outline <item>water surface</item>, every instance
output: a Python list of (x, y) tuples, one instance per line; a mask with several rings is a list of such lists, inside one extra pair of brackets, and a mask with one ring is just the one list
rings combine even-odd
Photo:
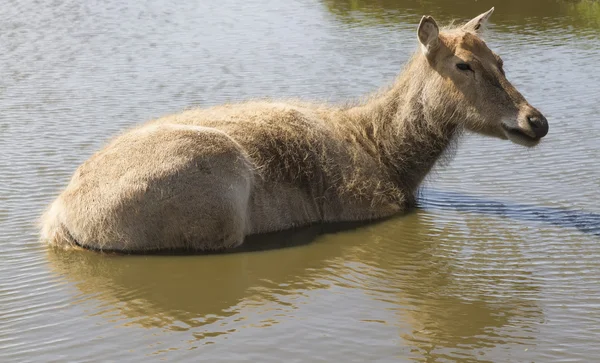
[[(593, 361), (600, 356), (600, 218), (599, 118), (600, 8), (597, 2), (535, 1), (489, 1), (293, 0), (104, 2), (8, 0), (0, 8), (0, 254), (0, 361), (276, 361), (556, 362)], [(465, 20), (496, 5), (487, 41), (504, 58), (507, 75), (530, 102), (544, 112), (550, 123), (550, 133), (540, 146), (530, 151), (500, 140), (466, 136), (451, 163), (439, 166), (426, 182), (418, 211), (363, 227), (323, 234), (318, 226), (254, 241), (289, 247), (225, 255), (191, 256), (124, 256), (48, 250), (37, 241), (36, 219), (69, 179), (76, 167), (118, 132), (141, 122), (189, 107), (211, 105), (257, 97), (297, 97), (338, 102), (359, 97), (392, 81), (416, 46), (415, 29), (422, 14), (430, 14), (443, 23)]]

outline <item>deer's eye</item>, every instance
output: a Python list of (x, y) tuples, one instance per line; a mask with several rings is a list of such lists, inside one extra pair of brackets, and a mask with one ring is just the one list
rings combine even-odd
[(472, 69), (469, 64), (465, 63), (459, 63), (455, 65), (459, 70), (464, 71), (472, 71)]

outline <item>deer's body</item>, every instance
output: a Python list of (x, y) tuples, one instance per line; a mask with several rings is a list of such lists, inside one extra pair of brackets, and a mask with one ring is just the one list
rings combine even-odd
[[(121, 135), (79, 167), (68, 186), (48, 210), (43, 220), (42, 237), (51, 244), (67, 247), (77, 245), (98, 250), (143, 251), (166, 249), (224, 249), (240, 245), (246, 235), (274, 231), (320, 222), (359, 221), (381, 218), (404, 211), (412, 205), (417, 187), (455, 138), (464, 128), (502, 138), (525, 137), (516, 142), (536, 144), (541, 136), (530, 128), (526, 129), (518, 117), (522, 112), (537, 113), (503, 77), (494, 80), (508, 95), (503, 100), (514, 108), (503, 113), (486, 104), (482, 113), (481, 94), (469, 95), (458, 82), (434, 64), (447, 52), (445, 59), (474, 44), (482, 49), (489, 58), (493, 54), (477, 36), (467, 31), (437, 36), (437, 24), (433, 30), (437, 38), (426, 39), (421, 35), (432, 36), (427, 26), (436, 23), (425, 18), (419, 29), (419, 38), (424, 50), (412, 59), (392, 87), (355, 106), (339, 107), (298, 102), (249, 102), (188, 111), (156, 120)], [(487, 12), (477, 21), (477, 25), (488, 17)], [(505, 121), (514, 114), (513, 124)]]

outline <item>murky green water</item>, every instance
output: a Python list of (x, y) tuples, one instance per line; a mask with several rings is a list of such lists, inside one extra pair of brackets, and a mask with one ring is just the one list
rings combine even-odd
[[(600, 167), (600, 71), (600, 3), (557, 1), (403, 1), (385, 0), (151, 1), (120, 2), (6, 0), (0, 7), (0, 233), (0, 361), (270, 361), (591, 362), (600, 359)], [(425, 185), (420, 209), (409, 215), (343, 232), (322, 234), (318, 227), (260, 238), (251, 243), (288, 247), (263, 251), (209, 256), (122, 256), (50, 251), (37, 242), (36, 219), (77, 167), (114, 134), (139, 122), (190, 107), (265, 96), (339, 101), (363, 95), (392, 80), (416, 45), (415, 30), (421, 15), (430, 14), (442, 23), (470, 18), (494, 5), (496, 9), (487, 39), (493, 49), (503, 56), (508, 77), (550, 120), (550, 133), (540, 147), (529, 151), (502, 141), (467, 136), (451, 164), (439, 167)]]

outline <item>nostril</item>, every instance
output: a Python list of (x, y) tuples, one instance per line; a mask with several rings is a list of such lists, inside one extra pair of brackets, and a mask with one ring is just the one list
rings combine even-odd
[(541, 127), (541, 123), (539, 119), (540, 118), (528, 116), (527, 119), (529, 123), (532, 128), (536, 129)]
[(543, 116), (539, 116), (534, 115), (530, 116), (527, 116), (527, 120), (532, 130), (536, 135), (538, 137), (544, 137), (548, 132), (548, 124), (546, 120)]

